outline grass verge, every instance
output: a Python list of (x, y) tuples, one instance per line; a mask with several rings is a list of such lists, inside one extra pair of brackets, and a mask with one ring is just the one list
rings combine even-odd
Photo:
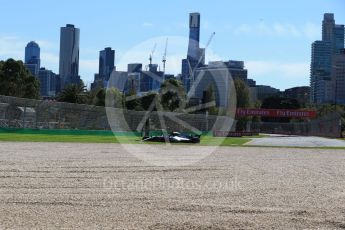
[[(28, 142), (59, 142), (82, 143), (113, 143), (136, 144), (153, 144), (148, 142), (141, 142), (140, 137), (134, 136), (122, 136), (84, 135), (67, 135), (41, 134), (29, 134), (7, 133), (0, 133), (0, 141)], [(248, 138), (223, 138), (208, 136), (203, 136), (201, 139), (200, 145), (211, 146), (234, 146), (243, 145), (251, 140)], [(163, 144), (161, 143), (153, 143), (156, 144)]]

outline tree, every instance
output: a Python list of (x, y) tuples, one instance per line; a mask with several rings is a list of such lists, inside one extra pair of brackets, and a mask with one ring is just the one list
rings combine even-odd
[(38, 99), (40, 94), (40, 85), (39, 80), (28, 71), (24, 65), (22, 61), (17, 61), (13, 59), (9, 59), (6, 61), (0, 61), (0, 94), (8, 96), (21, 97), (25, 98)]
[(246, 108), (250, 106), (250, 100), (249, 91), (248, 87), (244, 81), (240, 79), (235, 79), (234, 83), (236, 91), (237, 107), (238, 108)]
[(158, 96), (158, 93), (152, 91), (147, 93), (141, 97), (141, 105), (143, 109), (143, 110), (148, 111), (150, 107), (152, 104), (153, 102), (154, 104), (153, 108), (152, 106), (152, 111), (156, 111), (157, 110), (156, 106), (155, 101)]
[(210, 103), (214, 103), (215, 104), (203, 110), (204, 111), (209, 111), (207, 112), (211, 115), (216, 115), (218, 114), (218, 110), (215, 103), (216, 103), (216, 99), (215, 90), (214, 84), (210, 84), (207, 89), (203, 92), (202, 104), (206, 105), (206, 104)]
[(159, 92), (160, 94), (160, 102), (163, 110), (168, 111), (179, 111), (184, 109), (186, 101), (186, 93), (184, 87), (181, 82), (175, 79), (169, 79), (164, 81)]
[[(261, 119), (261, 117), (259, 116), (253, 116), (252, 118), (252, 122), (259, 122)], [(257, 109), (261, 108), (261, 101), (256, 101), (254, 104), (254, 108), (258, 108)]]
[(133, 89), (127, 94), (126, 95), (124, 103), (126, 109), (129, 110), (134, 110), (138, 111), (143, 110), (140, 103), (140, 99), (137, 94), (135, 90), (136, 89)]
[[(245, 82), (240, 79), (235, 79), (234, 83), (236, 91), (237, 106), (235, 107), (240, 108), (247, 108), (251, 105), (250, 104), (249, 90)], [(242, 117), (238, 119), (237, 120), (236, 125), (236, 129), (237, 131), (241, 131), (245, 130), (247, 123), (249, 119), (248, 117)]]
[(101, 106), (105, 106), (106, 90), (103, 88), (98, 88), (90, 91), (89, 95), (91, 102), (92, 105)]
[(108, 107), (119, 108), (123, 108), (124, 106), (124, 96), (122, 92), (120, 92), (120, 90), (116, 88), (110, 88), (106, 90), (106, 100), (105, 105)]
[[(295, 99), (286, 98), (278, 96), (272, 96), (264, 99), (262, 103), (261, 108), (268, 109), (300, 109), (301, 107), (300, 103)], [(265, 122), (281, 122), (283, 123), (290, 122), (291, 118), (285, 117), (281, 118), (277, 118), (273, 117), (273, 118), (266, 117), (262, 117), (261, 120)]]
[(323, 117), (331, 113), (337, 112), (341, 114), (344, 114), (344, 110), (343, 110), (342, 106), (338, 105), (336, 109), (335, 110), (335, 106), (330, 104), (324, 104), (317, 107), (317, 116), (319, 117)]
[(87, 101), (87, 92), (85, 86), (83, 82), (79, 83), (81, 84), (72, 84), (66, 85), (62, 92), (57, 96), (57, 100), (61, 102), (76, 103), (81, 104), (85, 104)]

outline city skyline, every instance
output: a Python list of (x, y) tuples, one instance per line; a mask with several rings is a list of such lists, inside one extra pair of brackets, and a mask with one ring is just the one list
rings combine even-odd
[[(188, 3), (183, 11), (178, 11), (173, 6), (169, 16), (169, 23), (162, 15), (163, 6), (159, 7), (153, 4), (154, 17), (148, 12), (139, 12), (137, 17), (121, 19), (120, 9), (127, 9), (130, 4), (118, 3), (115, 14), (110, 14), (111, 10), (104, 9), (108, 14), (92, 17), (92, 21), (85, 21), (86, 15), (91, 12), (92, 5), (97, 12), (97, 7), (92, 4), (85, 6), (79, 1), (72, 3), (71, 9), (78, 7), (84, 10), (78, 11), (78, 17), (72, 14), (71, 10), (66, 10), (64, 16), (60, 19), (53, 11), (49, 21), (37, 21), (37, 30), (23, 28), (23, 22), (19, 23), (22, 10), (18, 8), (18, 17), (12, 20), (10, 25), (1, 25), (3, 30), (0, 36), (0, 59), (14, 58), (23, 60), (24, 49), (26, 44), (33, 39), (41, 46), (41, 65), (58, 73), (59, 51), (59, 28), (70, 23), (81, 29), (80, 48), (80, 75), (87, 85), (93, 81), (93, 75), (98, 72), (98, 53), (106, 47), (112, 47), (116, 52), (116, 61), (129, 49), (144, 41), (158, 36), (173, 35), (187, 37), (188, 33), (187, 15), (191, 12), (200, 12), (202, 18), (201, 22), (200, 41), (204, 44), (214, 30), (217, 34), (210, 46), (211, 53), (206, 51), (206, 61), (231, 60), (243, 60), (248, 71), (248, 77), (256, 80), (258, 84), (270, 85), (277, 88), (282, 89), (303, 85), (309, 85), (310, 49), (312, 41), (321, 39), (321, 24), (323, 13), (330, 12), (335, 14), (336, 21), (341, 24), (345, 22), (344, 15), (339, 12), (345, 5), (342, 1), (333, 1), (326, 4), (316, 0), (308, 10), (302, 8), (309, 4), (301, 3), (294, 11), (294, 17), (287, 17), (289, 10), (296, 6), (297, 2), (277, 4), (272, 1), (268, 1), (266, 6), (270, 4), (270, 9), (263, 10), (264, 6), (260, 6), (253, 2), (251, 6), (258, 6), (256, 13), (250, 8), (245, 16), (239, 14), (245, 7), (245, 3), (232, 4), (227, 2), (223, 3), (201, 3), (194, 1)], [(177, 74), (181, 72), (180, 67), (171, 66), (168, 48), (167, 65), (167, 73)], [(225, 16), (223, 8), (230, 5), (234, 9), (238, 8), (239, 12), (231, 10)], [(160, 64), (162, 48), (160, 46), (154, 62)], [(141, 62), (146, 66), (149, 52), (142, 61), (134, 58), (131, 62)], [(34, 18), (44, 17), (45, 11), (40, 15), (34, 15)], [(12, 3), (6, 3), (4, 8), (11, 7)], [(122, 66), (118, 66), (117, 70), (124, 70)], [(180, 56), (185, 59), (185, 51)], [(6, 10), (1, 17), (6, 17)], [(99, 22), (103, 20), (104, 28)], [(35, 1), (38, 5), (43, 1)], [(106, 2), (112, 6), (114, 3)], [(133, 9), (134, 14), (138, 9)], [(55, 6), (59, 9), (63, 6)], [(147, 47), (148, 51), (153, 47)], [(218, 9), (219, 15), (215, 14)], [(188, 44), (186, 39), (186, 50)], [(117, 24), (113, 21), (117, 19)], [(94, 27), (98, 25), (98, 30)]]
[[(311, 55), (312, 58), (311, 63), (311, 73), (310, 77), (311, 95), (311, 103), (315, 103), (319, 104), (324, 103), (337, 103), (339, 100), (343, 102), (345, 98), (339, 97), (337, 98), (338, 91), (344, 91), (344, 84), (339, 84), (344, 81), (344, 76), (339, 72), (338, 80), (334, 78), (336, 77), (331, 75), (336, 71), (336, 68), (341, 68), (341, 66), (345, 64), (341, 62), (344, 51), (344, 39), (345, 35), (344, 25), (337, 24), (332, 13), (325, 13), (322, 23), (322, 40), (317, 40), (312, 44)], [(338, 59), (337, 63), (333, 63), (336, 59)], [(335, 56), (339, 55), (339, 57)]]

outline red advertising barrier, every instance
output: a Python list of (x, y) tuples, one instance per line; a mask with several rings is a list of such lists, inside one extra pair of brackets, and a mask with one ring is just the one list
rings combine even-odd
[(236, 111), (236, 116), (239, 117), (251, 116), (272, 117), (285, 117), (304, 118), (311, 118), (316, 116), (316, 111), (308, 110), (300, 110), (280, 109), (266, 109), (238, 108)]
[(214, 131), (213, 134), (214, 137), (235, 137), (252, 136), (256, 136), (260, 134), (257, 132), (236, 132), (220, 131)]

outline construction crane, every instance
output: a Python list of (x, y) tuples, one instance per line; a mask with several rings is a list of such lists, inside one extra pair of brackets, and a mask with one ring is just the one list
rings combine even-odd
[(157, 43), (155, 43), (153, 47), (149, 57), (150, 65), (152, 64), (153, 55), (156, 49)]
[(190, 78), (193, 74), (193, 71), (189, 60), (187, 58), (188, 67)]
[(195, 69), (198, 67), (202, 60), (205, 56), (205, 54), (206, 50), (210, 44), (212, 40), (215, 35), (215, 32), (213, 32), (210, 37), (203, 51), (202, 55), (200, 55), (197, 65), (196, 65), (193, 70), (191, 67), (191, 65), (188, 59), (189, 70), (191, 77), (193, 77)]
[(212, 40), (215, 35), (215, 32), (213, 32), (210, 37), (207, 43), (206, 42), (205, 51), (207, 49), (210, 44)]
[(207, 43), (206, 44), (206, 45), (203, 51), (202, 55), (200, 55), (200, 57), (198, 61), (198, 65), (197, 63), (196, 67), (200, 64), (202, 60), (205, 56), (206, 49), (207, 49), (210, 44), (212, 40), (215, 35), (215, 32), (213, 32), (210, 37)]
[(196, 84), (194, 84), (195, 79), (193, 78), (195, 77), (194, 74), (195, 71), (198, 67), (202, 60), (205, 56), (206, 49), (207, 49), (210, 44), (212, 40), (215, 35), (215, 32), (213, 32), (210, 37), (204, 49), (202, 54), (201, 54), (197, 63), (196, 66), (195, 65), (193, 70), (189, 60), (187, 59), (189, 70), (190, 78), (193, 83), (192, 90), (190, 90), (190, 92), (194, 92), (195, 88), (195, 85), (198, 85), (201, 79), (200, 78)]
[(165, 74), (166, 60), (167, 51), (168, 41), (168, 37), (166, 40), (164, 53), (163, 56), (162, 60), (163, 66), (163, 71)]

